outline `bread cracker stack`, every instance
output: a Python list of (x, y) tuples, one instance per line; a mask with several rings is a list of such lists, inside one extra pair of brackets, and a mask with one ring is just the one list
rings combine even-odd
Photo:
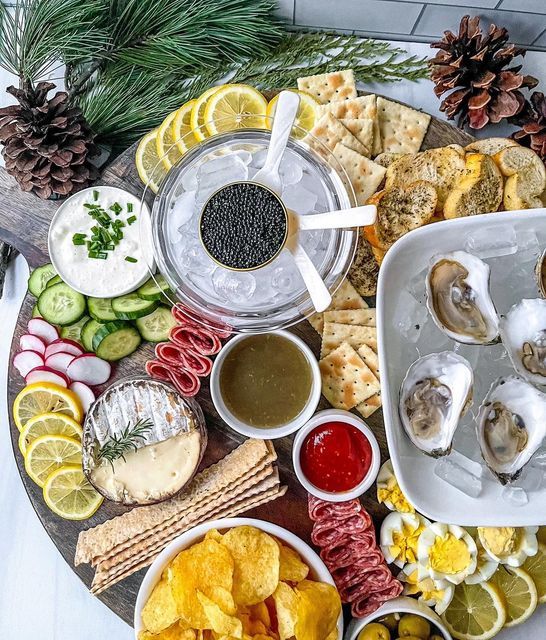
[(148, 566), (173, 539), (182, 533), (207, 520), (234, 516), (286, 494), (287, 486), (281, 486), (275, 462), (277, 458), (273, 445), (268, 441), (249, 439), (217, 463), (199, 473), (182, 492), (170, 499), (160, 503), (137, 508), (80, 533), (75, 554), (75, 565), (89, 563), (96, 569), (90, 591), (98, 594), (142, 568)]
[(348, 410), (355, 408), (365, 419), (381, 407), (381, 401), (375, 309), (371, 309), (347, 279), (334, 294), (330, 309), (320, 314), (314, 314), (309, 320), (315, 329), (322, 335), (321, 358), (319, 363), (322, 379), (322, 392), (333, 407)]

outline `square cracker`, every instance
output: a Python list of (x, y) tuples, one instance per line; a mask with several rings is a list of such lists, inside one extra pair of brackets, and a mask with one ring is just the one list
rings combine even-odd
[(340, 142), (334, 147), (334, 154), (345, 170), (354, 189), (358, 205), (364, 205), (371, 196), (376, 192), (386, 173), (386, 169)]
[(322, 379), (322, 392), (333, 407), (349, 410), (377, 393), (379, 389), (378, 381), (356, 352), (348, 343), (344, 342), (337, 348), (319, 362)]
[(329, 113), (322, 115), (311, 131), (309, 136), (304, 138), (311, 148), (315, 149), (319, 154), (324, 155), (323, 148), (316, 144), (315, 138), (321, 141), (332, 153), (338, 143), (342, 143), (345, 147), (364, 157), (368, 150), (360, 141), (333, 116)]
[(406, 153), (415, 153), (419, 151), (429, 125), (431, 116), (401, 104), (383, 98), (378, 96), (377, 103), (378, 120), (383, 148), (383, 152)]
[(355, 98), (357, 94), (354, 76), (352, 69), (318, 75), (298, 78), (297, 83), (298, 89), (305, 91), (313, 96), (322, 104), (326, 104), (333, 101), (341, 101)]
[(378, 409), (382, 407), (381, 393), (379, 392), (371, 396), (361, 403), (356, 406), (356, 410), (365, 418), (369, 417)]
[(364, 344), (359, 347), (357, 351), (359, 355), (365, 363), (380, 381), (379, 365), (379, 361), (377, 353), (368, 345)]
[[(341, 284), (332, 297), (332, 302), (328, 310), (343, 309), (363, 309), (369, 307), (349, 281), (346, 278)], [(322, 333), (324, 322), (324, 313), (315, 313), (307, 319), (319, 334)]]
[(328, 310), (324, 312), (324, 322), (334, 322), (342, 324), (376, 327), (376, 310), (367, 308), (368, 309), (344, 310)]
[(338, 120), (364, 145), (368, 152), (365, 156), (371, 157), (373, 148), (374, 128), (374, 121), (370, 118), (344, 118)]
[(325, 322), (322, 337), (321, 358), (326, 356), (338, 347), (341, 343), (346, 342), (356, 350), (362, 345), (366, 344), (375, 351), (377, 351), (377, 332), (375, 327), (367, 327), (329, 322)]
[(373, 146), (371, 150), (374, 156), (382, 152), (381, 136), (377, 119), (377, 102), (375, 93), (340, 102), (333, 102), (325, 106), (321, 107), (321, 110), (329, 110), (337, 119), (355, 119), (368, 118), (373, 121)]

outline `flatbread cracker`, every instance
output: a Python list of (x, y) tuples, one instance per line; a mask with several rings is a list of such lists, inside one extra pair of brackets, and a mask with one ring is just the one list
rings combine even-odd
[(367, 151), (366, 156), (371, 157), (373, 150), (374, 120), (370, 118), (344, 118), (339, 120), (364, 146)]
[(364, 237), (362, 231), (359, 238), (356, 254), (347, 276), (361, 296), (371, 296), (376, 295), (379, 272), (379, 265), (375, 258), (372, 247)]
[(379, 361), (377, 353), (373, 349), (367, 345), (363, 343), (357, 350), (359, 355), (374, 374), (380, 381), (379, 365)]
[(377, 394), (375, 394), (356, 406), (356, 410), (365, 418), (369, 417), (377, 410), (382, 407), (381, 395), (379, 391)]
[(320, 155), (324, 156), (325, 154), (323, 147), (317, 144), (316, 139), (322, 142), (329, 150), (333, 152), (337, 144), (341, 143), (347, 148), (353, 150), (354, 153), (359, 154), (364, 158), (367, 151), (366, 147), (348, 130), (344, 127), (342, 123), (329, 113), (322, 115), (311, 131), (303, 140)]
[(354, 189), (358, 205), (365, 205), (368, 199), (376, 192), (386, 173), (386, 169), (339, 141), (333, 151), (334, 155), (339, 161), (345, 170)]
[(377, 379), (351, 346), (346, 341), (342, 344), (319, 362), (322, 379), (322, 392), (333, 407), (348, 410), (360, 404), (379, 391), (379, 385)]
[(363, 344), (366, 344), (375, 351), (377, 350), (377, 332), (375, 327), (366, 327), (329, 322), (325, 322), (322, 337), (321, 358), (325, 357), (344, 342), (346, 342), (356, 350)]
[(376, 309), (369, 309), (343, 310), (328, 310), (324, 312), (324, 322), (333, 322), (343, 324), (376, 327)]
[(357, 97), (356, 87), (353, 70), (349, 69), (341, 71), (317, 75), (298, 78), (297, 85), (299, 90), (305, 91), (313, 96), (322, 104), (326, 104), (335, 101), (341, 101)]
[[(357, 309), (369, 308), (367, 304), (358, 293), (349, 280), (345, 279), (341, 284), (332, 297), (332, 301), (328, 310)], [(310, 323), (320, 335), (323, 329), (324, 321), (323, 313), (316, 313), (308, 318)]]
[(328, 109), (333, 115), (339, 119), (353, 119), (368, 118), (373, 121), (373, 142), (372, 153), (374, 157), (382, 152), (381, 136), (377, 116), (377, 101), (375, 93), (363, 96), (360, 96), (351, 100), (347, 100), (343, 102), (333, 102), (328, 105), (321, 107), (321, 111)]
[(383, 152), (406, 153), (415, 153), (419, 151), (431, 120), (431, 116), (406, 106), (378, 96), (377, 101), (377, 114), (383, 149)]

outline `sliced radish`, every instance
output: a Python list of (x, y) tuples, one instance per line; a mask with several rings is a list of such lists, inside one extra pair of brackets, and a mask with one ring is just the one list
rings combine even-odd
[(43, 355), (46, 349), (46, 345), (44, 341), (40, 338), (34, 335), (30, 334), (23, 334), (20, 339), (20, 346), (23, 351), (34, 351)]
[(34, 351), (28, 350), (18, 353), (13, 360), (13, 364), (23, 378), (33, 369), (44, 365), (44, 361), (42, 355)]
[(93, 391), (85, 384), (77, 381), (72, 383), (68, 388), (75, 393), (79, 398), (81, 402), (84, 412), (87, 413), (90, 407), (95, 400), (95, 395)]
[(58, 352), (62, 352), (71, 354), (74, 356), (78, 356), (84, 353), (83, 349), (74, 341), (66, 339), (57, 339), (50, 343), (47, 347), (45, 351), (45, 357), (46, 359), (51, 355)]
[(54, 370), (62, 373), (66, 375), (69, 364), (73, 361), (75, 357), (72, 353), (57, 352), (45, 358), (45, 366), (49, 367)]
[(93, 386), (103, 384), (110, 378), (111, 372), (111, 367), (108, 362), (92, 354), (86, 354), (77, 357), (69, 364), (67, 371), (67, 375), (74, 381), (82, 382)]
[(59, 335), (55, 327), (41, 318), (32, 318), (28, 324), (28, 332), (40, 338), (48, 345), (59, 338)]
[(49, 367), (45, 366), (39, 366), (30, 371), (25, 378), (25, 383), (30, 384), (37, 382), (50, 382), (62, 387), (68, 387), (69, 381), (67, 377), (62, 373), (58, 371), (55, 371)]

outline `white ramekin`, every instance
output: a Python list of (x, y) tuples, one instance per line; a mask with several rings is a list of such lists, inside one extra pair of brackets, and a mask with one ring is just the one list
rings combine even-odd
[[(297, 476), (300, 482), (309, 493), (323, 500), (334, 502), (341, 502), (357, 498), (368, 490), (376, 479), (380, 466), (380, 450), (376, 437), (364, 421), (348, 411), (333, 409), (322, 411), (313, 416), (298, 433), (294, 440), (292, 452), (293, 465)], [(359, 484), (352, 491), (338, 492), (329, 492), (321, 490), (311, 483), (303, 473), (300, 460), (300, 454), (303, 443), (307, 435), (317, 427), (329, 421), (338, 421), (347, 423), (361, 431), (370, 443), (372, 454), (371, 464), (367, 474)]]
[(299, 429), (311, 418), (319, 403), (321, 392), (321, 376), (317, 360), (311, 350), (304, 341), (288, 331), (279, 330), (270, 333), (287, 339), (294, 343), (305, 356), (310, 366), (312, 378), (311, 392), (305, 407), (295, 419), (282, 426), (271, 428), (260, 428), (249, 425), (241, 421), (229, 411), (225, 404), (220, 391), (220, 372), (226, 357), (235, 346), (251, 336), (247, 335), (239, 335), (230, 340), (215, 359), (210, 378), (210, 387), (212, 400), (217, 411), (222, 419), (235, 431), (248, 437), (266, 439), (274, 439), (283, 437), (293, 433)]

